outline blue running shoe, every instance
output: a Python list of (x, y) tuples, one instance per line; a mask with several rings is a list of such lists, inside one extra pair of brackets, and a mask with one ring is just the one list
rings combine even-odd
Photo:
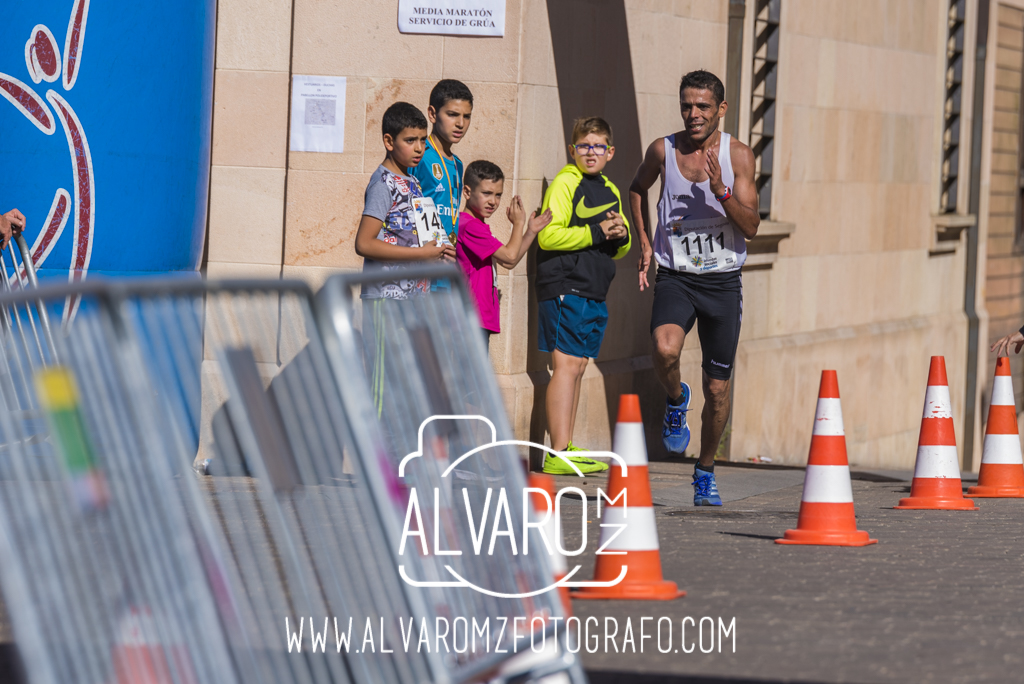
[(686, 421), (686, 414), (690, 398), (690, 388), (684, 381), (681, 385), (682, 393), (680, 406), (675, 406), (667, 402), (663, 425), (663, 443), (667, 451), (674, 453), (683, 453), (690, 442), (690, 431)]
[(694, 506), (722, 506), (723, 504), (718, 491), (714, 473), (695, 469), (692, 483), (694, 490)]

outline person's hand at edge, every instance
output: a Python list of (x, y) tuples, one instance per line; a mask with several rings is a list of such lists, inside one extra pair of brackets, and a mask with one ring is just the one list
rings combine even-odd
[(990, 346), (990, 351), (998, 353), (997, 356), (1009, 356), (1009, 348), (1011, 344), (1015, 346), (1014, 353), (1019, 354), (1024, 346), (1024, 336), (1019, 330), (1005, 336)]
[(26, 224), (26, 218), (16, 207), (0, 216), (0, 236), (2, 236), (2, 244), (0, 244), (0, 248), (6, 247), (12, 237), (16, 233), (20, 234), (23, 231)]

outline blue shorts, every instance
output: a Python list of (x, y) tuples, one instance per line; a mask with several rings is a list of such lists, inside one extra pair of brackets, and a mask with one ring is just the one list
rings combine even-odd
[(565, 354), (579, 358), (597, 358), (608, 320), (607, 303), (569, 294), (538, 303), (538, 344), (540, 351), (547, 352), (559, 351)]

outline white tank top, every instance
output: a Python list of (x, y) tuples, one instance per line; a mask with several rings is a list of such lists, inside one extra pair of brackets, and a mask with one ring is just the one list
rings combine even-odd
[[(711, 191), (710, 179), (696, 184), (683, 177), (676, 158), (674, 134), (664, 139), (665, 161), (662, 192), (658, 204), (658, 222), (653, 245), (655, 259), (661, 267), (693, 273), (728, 272), (740, 269), (746, 258), (746, 243), (743, 235), (726, 217), (724, 210)], [(722, 131), (718, 155), (723, 183), (731, 189), (734, 185), (734, 173), (731, 161), (731, 136)]]

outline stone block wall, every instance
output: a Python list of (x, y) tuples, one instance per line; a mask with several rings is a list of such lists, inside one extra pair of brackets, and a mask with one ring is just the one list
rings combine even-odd
[[(426, 110), (428, 91), (440, 78), (458, 78), (470, 85), (476, 100), (471, 131), (455, 150), (465, 162), (486, 157), (507, 173), (506, 196), (519, 193), (529, 208), (539, 208), (545, 185), (567, 161), (567, 138), (573, 118), (590, 113), (606, 117), (615, 129), (616, 154), (607, 171), (624, 196), (647, 144), (680, 128), (677, 85), (683, 72), (703, 67), (725, 77), (729, 0), (507, 0), (505, 38), (464, 38), (398, 34), (397, 1), (220, 0), (207, 272), (211, 275), (299, 276), (318, 286), (333, 271), (361, 267), (352, 245), (368, 176), (384, 157), (379, 131), (381, 113), (395, 100), (407, 100)], [(780, 52), (773, 220), (793, 225), (773, 264), (744, 274), (744, 320), (737, 366), (731, 457), (737, 461), (764, 455), (785, 463), (805, 462), (820, 370), (838, 369), (852, 461), (865, 465), (911, 468), (930, 354), (945, 354), (954, 396), (963, 392), (967, 324), (963, 316), (964, 250), (932, 254), (939, 186), (946, 4), (945, 0), (783, 0)], [(621, 261), (609, 298), (610, 320), (603, 351), (586, 373), (574, 442), (598, 449), (609, 448), (619, 392), (640, 392), (652, 458), (664, 456), (659, 437), (663, 395), (651, 368), (649, 337), (651, 292), (638, 292), (635, 251)], [(516, 437), (546, 441), (543, 401), (551, 359), (536, 350), (536, 303), (532, 290), (534, 259), (532, 254), (512, 272), (499, 268), (502, 334), (491, 339), (491, 357)], [(347, 76), (344, 154), (288, 152), (288, 99), (291, 74)], [(689, 422), (696, 436), (700, 432), (700, 350), (694, 333), (682, 356), (683, 376), (696, 391)], [(748, 140), (750, 86), (745, 73), (739, 137)], [(510, 232), (500, 210), (491, 224), (500, 240)], [(751, 41), (753, 0), (749, 0), (745, 40)], [(953, 399), (959, 427), (963, 404)]]

